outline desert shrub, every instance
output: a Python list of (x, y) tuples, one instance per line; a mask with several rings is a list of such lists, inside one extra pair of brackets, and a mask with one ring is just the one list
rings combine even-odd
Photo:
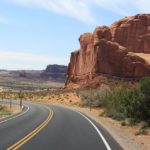
[(121, 126), (126, 126), (128, 124), (124, 121), (122, 121), (121, 124)]
[(104, 111), (100, 113), (99, 116), (101, 117), (105, 117), (106, 116), (106, 112)]
[(112, 118), (115, 120), (121, 121), (125, 119), (127, 117), (122, 113), (118, 112), (114, 110), (110, 110), (108, 111), (109, 110), (105, 111), (105, 116)]
[(82, 106), (86, 106), (99, 107), (103, 105), (104, 100), (106, 96), (106, 91), (102, 89), (89, 89), (91, 90), (87, 90), (81, 91), (79, 95), (80, 95), (81, 99), (81, 104)]
[(149, 128), (149, 124), (146, 122), (142, 122), (141, 129), (148, 129)]
[(78, 88), (75, 92), (78, 97), (80, 96), (80, 92)]
[(134, 134), (136, 135), (147, 135), (148, 134), (148, 130), (146, 129), (141, 129), (143, 128), (139, 129), (139, 131)]
[(84, 106), (88, 106), (92, 103), (93, 99), (93, 92), (90, 90), (84, 90), (86, 91), (81, 91), (80, 93), (81, 101), (81, 105)]
[(108, 112), (118, 113), (122, 113), (124, 112), (124, 108), (123, 101), (126, 101), (127, 95), (127, 89), (124, 85), (120, 85), (120, 86), (115, 88), (111, 91), (108, 93), (107, 94), (105, 100), (104, 105), (106, 108)]
[(129, 118), (128, 120), (128, 124), (129, 126), (133, 126), (137, 125), (138, 122), (139, 124), (139, 119), (137, 122), (137, 120), (133, 118)]
[(3, 107), (5, 106), (0, 105), (0, 111), (1, 111), (7, 108)]
[(141, 120), (143, 119), (143, 115), (142, 110), (144, 109), (143, 106), (145, 96), (144, 95), (141, 91), (141, 90), (137, 88), (138, 89), (133, 89), (128, 91), (126, 97), (126, 98), (123, 102), (124, 109), (124, 113), (125, 113), (127, 117), (132, 118), (134, 118), (136, 121)]

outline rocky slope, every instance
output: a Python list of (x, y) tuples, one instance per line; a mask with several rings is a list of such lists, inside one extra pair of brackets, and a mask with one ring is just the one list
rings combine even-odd
[(92, 85), (95, 86), (102, 84), (103, 80), (102, 77), (110, 78), (114, 77), (117, 81), (117, 78), (135, 79), (140, 78), (144, 76), (150, 76), (150, 66), (149, 62), (136, 53), (147, 53), (147, 55), (150, 55), (150, 14), (139, 14), (139, 15), (128, 17), (114, 23), (110, 27), (104, 26), (100, 26), (95, 29), (93, 33), (86, 33), (80, 36), (79, 41), (81, 46), (79, 50), (71, 53), (71, 56), (69, 65), (67, 75), (66, 87), (84, 87)]

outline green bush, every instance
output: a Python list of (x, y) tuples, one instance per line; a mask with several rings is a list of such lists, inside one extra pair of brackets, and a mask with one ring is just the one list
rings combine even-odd
[(146, 95), (146, 97), (150, 98), (150, 77), (146, 77), (140, 80), (140, 88), (142, 92)]
[(116, 113), (116, 117), (118, 114), (122, 114), (122, 115), (132, 119), (136, 122), (141, 121), (146, 121), (149, 125), (150, 123), (150, 79), (148, 76), (147, 78), (143, 78), (140, 82), (140, 87), (133, 89), (128, 89), (123, 85), (113, 89), (112, 91), (108, 93), (105, 103), (105, 105), (107, 112), (108, 114), (108, 112), (112, 114), (112, 111), (114, 115), (112, 117), (115, 118), (114, 116)]
[(106, 107), (107, 111), (119, 113), (124, 113), (124, 108), (125, 110), (124, 105), (124, 101), (126, 101), (127, 95), (127, 90), (125, 86), (123, 85), (120, 86), (115, 88), (111, 91), (108, 93), (107, 94), (105, 99), (104, 106)]
[(142, 110), (141, 111), (143, 120), (147, 122), (149, 125), (150, 123), (150, 77), (145, 77), (147, 78), (143, 78), (140, 82), (140, 86), (141, 84), (140, 88), (145, 97), (144, 100), (143, 104), (142, 105)]
[(126, 94), (128, 95), (126, 95), (126, 99), (123, 100), (124, 113), (125, 113), (127, 117), (132, 118), (133, 118), (138, 121), (138, 120), (142, 120), (143, 119), (142, 108), (143, 110), (144, 97), (145, 97), (143, 93), (142, 93), (140, 89), (131, 89), (133, 90), (129, 90)]
[(141, 79), (139, 87), (132, 89), (128, 89), (123, 83), (119, 86), (114, 88), (110, 91), (102, 89), (92, 89), (83, 91), (79, 93), (79, 94), (81, 98), (81, 104), (84, 106), (88, 106), (99, 107), (103, 106), (106, 110), (105, 112), (106, 116), (108, 116), (118, 120), (123, 120), (126, 118), (130, 118), (130, 120), (132, 120), (131, 124), (134, 124), (141, 121), (145, 121), (149, 126), (150, 124), (150, 77), (146, 77), (146, 78)]

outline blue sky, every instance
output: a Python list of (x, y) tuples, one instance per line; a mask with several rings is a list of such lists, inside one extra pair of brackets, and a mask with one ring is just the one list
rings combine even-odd
[(81, 34), (85, 32), (92, 32), (96, 26), (103, 25), (109, 25), (115, 21), (123, 17), (130, 15), (134, 15), (138, 13), (150, 13), (150, 0), (0, 0), (0, 69), (43, 69), (49, 64), (62, 64), (66, 65), (68, 64), (71, 51), (73, 51), (79, 48), (79, 44), (78, 39)]

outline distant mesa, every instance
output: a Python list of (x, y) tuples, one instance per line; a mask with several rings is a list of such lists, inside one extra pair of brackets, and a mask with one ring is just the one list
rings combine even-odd
[(27, 77), (27, 73), (25, 71), (22, 71), (19, 73), (19, 77), (26, 78)]
[(5, 77), (3, 76), (7, 77), (5, 76), (12, 78), (23, 78), (31, 80), (52, 81), (60, 83), (64, 83), (66, 79), (67, 71), (67, 66), (54, 64), (55, 65), (48, 65), (45, 70), (0, 70), (0, 77)]
[(122, 78), (129, 79), (138, 79), (145, 76), (150, 76), (150, 14), (139, 14), (134, 16), (126, 17), (112, 24), (110, 27), (106, 26), (100, 26), (95, 29), (93, 33), (86, 33), (80, 36), (79, 40), (80, 44), (80, 49), (76, 51), (71, 53), (70, 63), (69, 64), (67, 74), (66, 87), (70, 88), (79, 87), (96, 86), (100, 85), (107, 80), (108, 82), (108, 78), (113, 78), (118, 79)]
[(10, 91), (8, 90), (15, 91), (21, 90), (30, 91), (35, 91), (51, 89), (60, 88), (64, 87), (64, 85), (66, 78), (67, 66), (55, 65), (48, 65), (45, 70), (0, 70), (0, 91)]
[(41, 77), (47, 79), (56, 80), (62, 82), (64, 82), (66, 80), (67, 66), (62, 65), (58, 65), (54, 64), (56, 65), (48, 65), (45, 70), (41, 73)]

